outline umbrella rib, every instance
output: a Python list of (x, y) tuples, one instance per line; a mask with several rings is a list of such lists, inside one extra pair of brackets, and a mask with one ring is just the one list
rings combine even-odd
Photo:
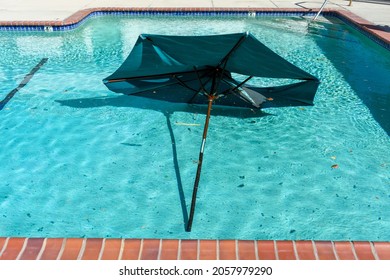
[(224, 95), (230, 92), (230, 93), (234, 93), (235, 89), (236, 90), (243, 85), (252, 78), (253, 78), (253, 76), (249, 76), (249, 77), (245, 79), (245, 80), (234, 87), (235, 88), (228, 89), (221, 93), (221, 95)]
[(247, 38), (248, 34), (249, 33), (245, 33), (234, 46), (225, 57), (221, 60), (216, 69), (217, 72), (218, 70), (218, 69), (223, 63), (223, 66), (220, 79), (218, 79), (217, 84), (215, 88), (218, 89), (222, 78), (223, 78), (226, 66), (229, 59), (235, 50), (244, 42), (245, 38)]
[(149, 75), (133, 77), (121, 78), (107, 80), (107, 82), (118, 82), (130, 80), (136, 80), (152, 78), (154, 79), (157, 78), (169, 77), (177, 75), (184, 74), (192, 73), (194, 71), (183, 71), (181, 72), (163, 73), (161, 74)]
[(197, 70), (196, 66), (192, 67), (194, 68), (196, 74), (202, 90), (203, 92), (207, 92), (206, 91), (204, 87), (204, 84), (203, 84), (199, 75), (198, 68)]
[(192, 103), (196, 96), (200, 93), (201, 93), (206, 96), (208, 95), (206, 93), (202, 91), (203, 92), (197, 91), (190, 99), (188, 102), (190, 105)]
[(224, 62), (226, 65), (227, 60), (229, 59), (231, 55), (243, 42), (246, 37), (248, 37), (248, 33), (245, 33), (234, 46), (228, 53), (220, 62), (217, 67), (221, 66)]
[(184, 87), (197, 93), (199, 91), (195, 89), (194, 89), (186, 84), (180, 79), (175, 75), (172, 76), (180, 83), (178, 84), (182, 85)]
[[(201, 93), (205, 96), (209, 96), (208, 95), (203, 83), (202, 84), (201, 78), (206, 77), (208, 73), (207, 72), (205, 73), (201, 76), (199, 76), (199, 73), (195, 65), (194, 68), (196, 74), (201, 87), (201, 91), (198, 90), (191, 98), (188, 102), (188, 103), (192, 103), (192, 102), (199, 93)], [(205, 84), (207, 84), (211, 79), (210, 77), (206, 82)]]

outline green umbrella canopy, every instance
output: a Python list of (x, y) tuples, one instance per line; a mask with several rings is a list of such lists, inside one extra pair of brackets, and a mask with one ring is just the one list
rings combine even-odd
[[(213, 95), (217, 96), (213, 104), (243, 107), (252, 107), (259, 108), (262, 103), (269, 101), (267, 106), (277, 106), (312, 105), (315, 93), (319, 83), (318, 79), (292, 64), (268, 48), (249, 33), (202, 36), (188, 36), (140, 35), (130, 54), (120, 67), (103, 81), (109, 89), (116, 92), (139, 95), (144, 97), (174, 102), (205, 104), (208, 100), (203, 96)], [(258, 88), (243, 86), (251, 77), (259, 77), (297, 80), (288, 85)], [(244, 82), (233, 79), (231, 73), (236, 73), (248, 76)]]

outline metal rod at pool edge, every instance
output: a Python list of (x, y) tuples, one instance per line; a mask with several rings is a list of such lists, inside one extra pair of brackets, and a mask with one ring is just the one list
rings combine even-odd
[(199, 155), (197, 170), (194, 185), (192, 197), (190, 213), (186, 229), (187, 232), (191, 231), (192, 225), (193, 220), (194, 216), (196, 201), (197, 192), (200, 179), (201, 169), (202, 167), (204, 150), (207, 134), (211, 112), (211, 109), (214, 98), (213, 96), (209, 96), (207, 114), (204, 128), (201, 147)]
[(320, 8), (320, 9), (313, 19), (311, 20), (314, 21), (315, 21), (320, 14), (324, 8), (328, 1), (329, 0), (325, 0)]

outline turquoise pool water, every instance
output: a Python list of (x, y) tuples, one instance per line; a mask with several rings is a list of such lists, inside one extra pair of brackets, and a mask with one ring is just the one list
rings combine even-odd
[[(242, 18), (182, 17), (107, 17), (92, 18), (75, 31), (60, 33), (0, 33), (0, 101), (5, 98), (44, 57), (49, 59), (0, 111), (0, 236), (55, 237), (198, 238), (253, 239), (375, 240), (390, 240), (390, 128), (390, 53), (349, 27), (334, 19), (323, 19), (309, 26), (306, 19), (297, 17)], [(249, 31), (281, 56), (319, 78), (321, 82), (313, 107), (269, 108), (260, 113), (215, 108), (212, 113), (192, 232), (185, 232), (184, 225), (188, 214), (205, 116), (205, 108), (166, 103), (115, 94), (106, 89), (101, 80), (116, 69), (127, 56), (140, 33), (185, 34), (217, 34)]]

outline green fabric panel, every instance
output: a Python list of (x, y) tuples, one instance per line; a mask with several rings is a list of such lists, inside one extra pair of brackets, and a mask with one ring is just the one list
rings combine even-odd
[(228, 62), (227, 69), (231, 72), (239, 73), (244, 75), (261, 77), (278, 78), (303, 79), (315, 79), (314, 77), (289, 62), (264, 45), (250, 34), (246, 39), (232, 55)]
[[(292, 64), (268, 48), (249, 33), (204, 36), (175, 36), (153, 35), (140, 35), (134, 47), (128, 57), (118, 69), (103, 81), (110, 90), (120, 93), (141, 95), (150, 98), (173, 102), (202, 104), (208, 101), (206, 96), (197, 93), (204, 90), (209, 94), (218, 96), (214, 103), (220, 105), (258, 108), (263, 102), (265, 106), (291, 106), (312, 105), (315, 93), (319, 83), (318, 79)], [(272, 78), (295, 79), (298, 83), (276, 87), (260, 88), (246, 87), (250, 90), (240, 92), (242, 84), (232, 78), (230, 73), (237, 73), (249, 76)], [(273, 98), (275, 102), (267, 102)]]
[(194, 66), (200, 69), (207, 66), (216, 67), (223, 59), (234, 47), (241, 38), (245, 38), (241, 45), (232, 53), (228, 60), (226, 68), (227, 71), (248, 75), (262, 77), (281, 78), (304, 79), (316, 79), (311, 75), (285, 60), (260, 42), (250, 34), (244, 33), (236, 34), (205, 36), (173, 36), (151, 35), (141, 35), (138, 39), (131, 53), (119, 69), (105, 80), (134, 77), (151, 76), (166, 73), (174, 73), (193, 70)]

